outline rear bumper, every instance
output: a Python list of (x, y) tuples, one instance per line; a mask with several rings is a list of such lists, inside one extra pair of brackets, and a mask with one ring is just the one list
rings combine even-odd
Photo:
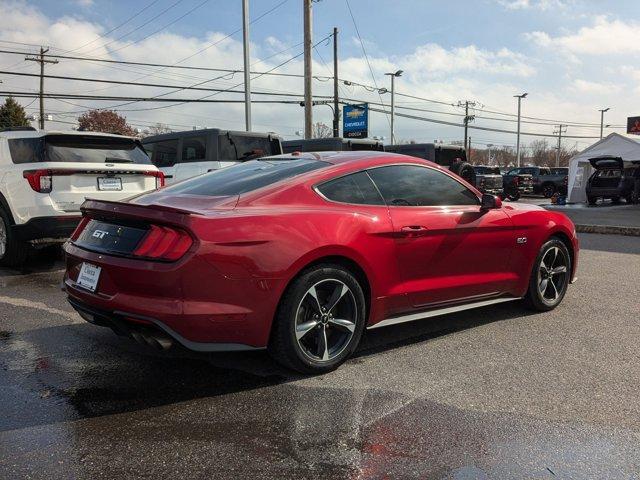
[(62, 239), (69, 238), (77, 226), (81, 219), (81, 215), (75, 216), (34, 217), (25, 223), (14, 225), (11, 227), (14, 234), (17, 238), (23, 241), (29, 241), (43, 239)]
[[(141, 320), (160, 330), (187, 349), (198, 351), (214, 351), (247, 350), (266, 347), (279, 296), (285, 281), (271, 279), (263, 280), (249, 277), (235, 278), (222, 274), (215, 265), (199, 256), (187, 256), (180, 261), (164, 263), (118, 257), (86, 251), (68, 242), (64, 246), (67, 270), (63, 280), (63, 288), (76, 309), (93, 310), (111, 327), (114, 321), (135, 323)], [(96, 291), (92, 292), (80, 286), (76, 283), (83, 261), (101, 268)]]
[(631, 194), (633, 190), (631, 189), (627, 191), (625, 189), (615, 188), (595, 188), (591, 187), (586, 189), (586, 193), (588, 197), (604, 197), (608, 198), (615, 197), (624, 197)]
[(211, 343), (190, 341), (160, 321), (154, 318), (123, 311), (105, 311), (88, 305), (69, 295), (68, 300), (71, 305), (80, 315), (85, 320), (95, 325), (111, 328), (116, 334), (138, 340), (137, 336), (142, 335), (146, 338), (156, 338), (161, 337), (169, 338), (173, 341), (190, 350), (200, 352), (213, 352), (259, 350), (265, 347), (254, 347), (249, 345), (236, 343)]

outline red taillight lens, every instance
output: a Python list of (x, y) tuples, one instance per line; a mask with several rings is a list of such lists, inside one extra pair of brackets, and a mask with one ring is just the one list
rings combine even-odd
[(156, 188), (160, 188), (164, 186), (165, 186), (165, 176), (163, 172), (159, 170), (155, 171), (147, 171), (143, 173), (146, 175), (155, 177), (156, 181)]
[(90, 220), (88, 217), (84, 216), (70, 237), (71, 241), (75, 241), (80, 235)]
[(52, 189), (52, 172), (48, 170), (28, 170), (23, 172), (23, 176), (28, 182), (31, 188), (35, 191), (39, 193), (50, 193)]
[(181, 230), (163, 226), (152, 225), (146, 235), (133, 253), (134, 255), (149, 258), (175, 261), (179, 259), (186, 253), (193, 243), (191, 236), (187, 233)]

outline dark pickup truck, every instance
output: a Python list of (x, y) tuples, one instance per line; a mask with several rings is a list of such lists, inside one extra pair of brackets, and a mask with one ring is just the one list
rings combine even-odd
[(473, 168), (475, 172), (475, 187), (483, 193), (487, 193), (503, 197), (503, 178), (501, 173), (499, 167), (475, 165)]
[(551, 198), (556, 192), (566, 196), (568, 181), (568, 169), (560, 167), (556, 168), (542, 167), (533, 166), (535, 167), (523, 167), (515, 168), (506, 173), (508, 177), (515, 175), (531, 175), (533, 183), (533, 194), (541, 194), (546, 198)]
[(532, 194), (534, 189), (533, 186), (533, 177), (531, 174), (521, 173), (518, 172), (525, 169), (515, 168), (508, 168), (503, 171), (503, 193), (502, 198), (508, 198), (509, 200), (516, 201), (524, 194)]

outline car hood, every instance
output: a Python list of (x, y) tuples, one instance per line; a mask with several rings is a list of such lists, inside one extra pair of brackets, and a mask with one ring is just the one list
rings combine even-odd
[(503, 202), (503, 206), (505, 210), (510, 211), (524, 212), (525, 211), (547, 211), (542, 207), (537, 205), (522, 203), (510, 203), (504, 204)]

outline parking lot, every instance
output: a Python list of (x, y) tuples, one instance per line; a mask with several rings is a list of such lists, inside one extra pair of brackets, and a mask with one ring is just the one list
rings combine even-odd
[(11, 270), (0, 270), (0, 472), (0, 478), (114, 478), (144, 475), (167, 479), (181, 472), (196, 478), (636, 478), (640, 469), (640, 386), (640, 357), (637, 297), (630, 286), (640, 285), (640, 241), (634, 237), (583, 234), (578, 283), (569, 289), (565, 303), (549, 314), (529, 314), (515, 302), (369, 332), (357, 355), (335, 372), (319, 377), (302, 377), (276, 367), (265, 353), (200, 355), (177, 352), (161, 355), (78, 319), (59, 290), (61, 263), (53, 259), (32, 261), (25, 275)]

